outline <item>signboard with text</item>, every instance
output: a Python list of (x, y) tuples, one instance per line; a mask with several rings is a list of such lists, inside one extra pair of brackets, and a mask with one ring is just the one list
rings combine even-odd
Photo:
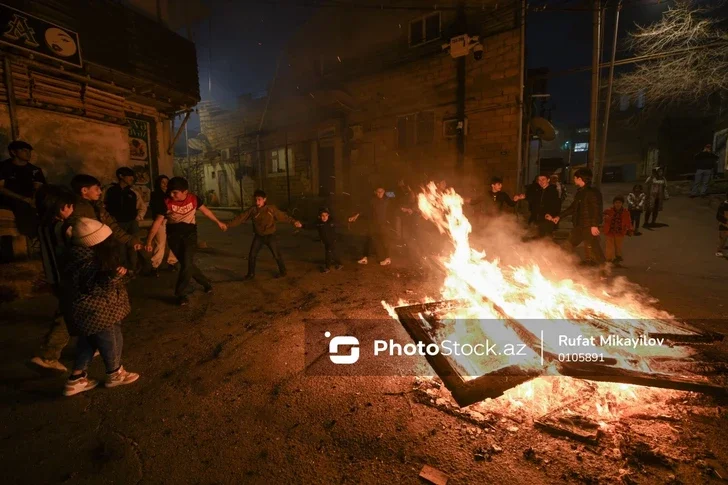
[(82, 68), (82, 61), (79, 37), (77, 33), (0, 3), (0, 43), (30, 52), (36, 55), (41, 56)]
[(148, 121), (126, 117), (129, 124), (128, 131), (130, 166), (135, 173), (136, 180), (135, 184), (143, 191), (145, 200), (147, 202), (152, 189), (152, 165), (151, 142), (150, 124)]

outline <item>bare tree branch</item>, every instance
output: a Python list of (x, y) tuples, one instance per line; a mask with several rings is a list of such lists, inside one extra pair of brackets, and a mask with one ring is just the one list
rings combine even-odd
[(721, 28), (721, 19), (715, 15), (715, 8), (701, 8), (695, 0), (677, 0), (674, 6), (664, 13), (661, 20), (645, 26), (639, 26), (628, 35), (627, 46), (636, 56), (654, 56), (681, 49), (692, 49), (682, 53), (637, 63), (633, 71), (620, 75), (615, 81), (615, 91), (621, 95), (627, 95), (634, 99), (643, 95), (647, 109), (662, 109), (683, 105), (692, 105), (707, 110), (716, 99), (725, 99), (728, 94), (728, 33)]

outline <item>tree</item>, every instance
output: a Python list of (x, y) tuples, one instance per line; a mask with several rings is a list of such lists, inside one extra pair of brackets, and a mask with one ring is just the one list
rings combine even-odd
[(615, 91), (621, 95), (628, 95), (632, 100), (644, 95), (645, 106), (650, 109), (663, 109), (689, 105), (705, 110), (728, 97), (728, 32), (724, 29), (725, 19), (720, 17), (717, 7), (703, 8), (696, 0), (677, 0), (674, 6), (665, 12), (660, 20), (646, 26), (639, 26), (628, 35), (627, 46), (640, 60), (631, 72), (620, 75), (615, 81)]

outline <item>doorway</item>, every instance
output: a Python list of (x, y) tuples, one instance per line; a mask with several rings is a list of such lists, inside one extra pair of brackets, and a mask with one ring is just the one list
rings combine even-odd
[(336, 189), (335, 168), (335, 151), (333, 146), (323, 146), (319, 145), (318, 152), (319, 178), (319, 196), (324, 197), (334, 194)]
[(221, 207), (229, 207), (228, 195), (227, 176), (227, 172), (224, 170), (219, 170), (217, 174), (218, 184), (219, 201)]

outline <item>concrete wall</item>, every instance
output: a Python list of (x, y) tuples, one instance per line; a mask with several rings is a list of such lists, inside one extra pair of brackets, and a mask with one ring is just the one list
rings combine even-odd
[[(79, 173), (85, 173), (95, 176), (105, 184), (115, 181), (115, 168), (130, 165), (128, 133), (127, 127), (46, 110), (17, 106), (17, 113), (20, 139), (29, 142), (34, 148), (32, 163), (42, 168), (49, 183), (68, 183), (73, 176)], [(169, 120), (153, 121), (157, 132), (157, 144), (149, 149), (157, 151), (157, 159), (160, 173), (172, 174), (173, 158), (165, 152), (170, 140)], [(10, 122), (7, 105), (0, 105), (0, 151), (7, 156), (5, 149), (10, 140)]]

